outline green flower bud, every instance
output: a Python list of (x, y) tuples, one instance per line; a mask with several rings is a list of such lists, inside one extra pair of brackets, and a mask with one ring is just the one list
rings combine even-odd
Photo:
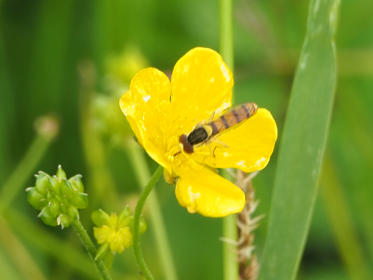
[(57, 220), (58, 226), (59, 224), (62, 228), (66, 228), (69, 227), (73, 220), (70, 216), (64, 214), (60, 214), (62, 215), (58, 216)]
[(41, 171), (40, 171), (38, 175), (36, 175), (37, 177), (35, 185), (35, 187), (40, 194), (46, 194), (48, 190), (50, 187), (49, 175)]
[(78, 194), (71, 197), (71, 201), (74, 206), (79, 209), (83, 209), (87, 207), (88, 205), (88, 198), (87, 194), (83, 193), (78, 193)]
[(25, 191), (27, 191), (27, 199), (28, 201), (35, 209), (40, 210), (45, 206), (47, 202), (42, 194), (35, 188), (29, 188)]
[(81, 180), (82, 176), (79, 174), (74, 176), (69, 179), (68, 180), (68, 181), (71, 185), (74, 191), (83, 192), (84, 192), (84, 186)]
[(109, 219), (110, 216), (104, 211), (102, 209), (98, 209), (91, 214), (91, 218), (93, 222), (96, 226), (101, 226), (108, 223)]
[(59, 215), (60, 211), (60, 206), (57, 200), (51, 200), (50, 202), (49, 200), (48, 206), (50, 214), (54, 216), (55, 217)]
[(63, 170), (61, 165), (59, 165), (57, 171), (56, 176), (58, 177), (56, 178), (63, 179), (67, 179), (65, 171)]
[(79, 213), (76, 207), (72, 206), (71, 206), (67, 208), (69, 209), (68, 210), (66, 214), (66, 215), (70, 216), (73, 219), (79, 218)]
[(47, 206), (43, 208), (39, 214), (39, 216), (44, 223), (51, 226), (56, 226), (58, 225), (57, 221), (56, 216), (52, 214), (49, 207)]
[(74, 192), (72, 188), (68, 182), (69, 181), (64, 180), (63, 181), (57, 184), (57, 185), (59, 189), (60, 194), (65, 197), (70, 198), (73, 196), (74, 196)]
[(48, 225), (55, 226), (59, 225), (63, 228), (70, 226), (70, 225), (74, 219), (79, 219), (79, 214), (78, 209), (86, 208), (88, 204), (87, 194), (82, 192), (84, 187), (81, 181), (81, 175), (77, 175), (69, 179), (67, 179), (65, 171), (59, 165), (56, 175), (52, 176), (40, 171), (36, 180), (35, 187), (27, 188), (27, 197), (29, 202), (35, 209), (40, 210), (39, 216), (42, 220), (42, 221)]

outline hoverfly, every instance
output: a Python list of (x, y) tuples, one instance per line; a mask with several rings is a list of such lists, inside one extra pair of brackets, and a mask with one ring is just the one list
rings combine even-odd
[(183, 146), (183, 150), (187, 153), (194, 153), (194, 145), (202, 144), (208, 142), (211, 138), (225, 130), (234, 126), (249, 118), (255, 114), (258, 108), (255, 103), (246, 103), (232, 109), (215, 120), (208, 123), (204, 125), (200, 125), (193, 129), (188, 135), (184, 134), (179, 137), (179, 141)]

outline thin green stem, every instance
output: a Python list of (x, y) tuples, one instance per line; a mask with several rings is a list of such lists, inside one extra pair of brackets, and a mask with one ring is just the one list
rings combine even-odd
[(151, 272), (147, 266), (142, 253), (140, 241), (140, 219), (143, 207), (148, 196), (160, 178), (163, 172), (163, 167), (159, 166), (151, 178), (149, 182), (143, 190), (141, 194), (135, 209), (134, 218), (134, 250), (137, 262), (144, 276), (148, 280), (152, 280), (154, 278)]
[[(0, 193), (0, 221), (2, 230), (1, 234), (5, 239), (4, 248), (8, 249), (8, 254), (11, 259), (13, 259), (15, 265), (20, 268), (19, 271), (24, 274), (36, 279), (45, 279), (41, 271), (29, 253), (8, 226), (5, 219), (2, 217), (4, 210), (6, 210), (20, 191), (25, 188), (25, 184), (39, 162), (44, 155), (51, 142), (57, 134), (58, 124), (51, 117), (43, 117), (37, 124), (37, 134), (24, 156), (3, 186)], [(9, 249), (7, 245), (9, 244), (12, 250)], [(6, 214), (4, 218), (8, 218)]]
[(224, 60), (233, 72), (234, 66), (233, 43), (232, 9), (232, 0), (220, 0), (220, 52)]
[[(233, 73), (234, 70), (233, 38), (232, 17), (232, 0), (220, 0), (220, 52), (224, 60), (230, 68)], [(223, 242), (223, 270), (224, 280), (233, 280), (238, 279), (238, 274), (239, 276), (237, 257), (235, 251), (235, 247), (227, 242)], [(237, 225), (236, 221), (237, 219), (236, 215), (231, 215), (223, 219), (223, 235), (225, 239), (230, 240), (237, 240)], [(234, 103), (234, 98), (232, 94), (232, 103)], [(223, 177), (227, 177), (227, 174), (225, 172), (225, 176)]]
[(51, 138), (46, 137), (42, 134), (38, 134), (35, 138), (23, 158), (3, 186), (0, 195), (1, 202), (0, 207), (0, 215), (12, 202), (19, 192), (21, 190), (25, 188), (25, 184), (30, 175), (34, 170), (41, 159), (45, 153), (51, 141)]
[(72, 225), (76, 231), (79, 236), (81, 241), (87, 252), (89, 256), (95, 264), (95, 265), (99, 272), (103, 280), (110, 280), (112, 279), (104, 263), (101, 259), (95, 260), (96, 253), (97, 251), (95, 246), (83, 225), (82, 224), (79, 219), (75, 219)]
[[(170, 247), (168, 242), (168, 238), (158, 200), (155, 191), (149, 195), (148, 201), (149, 209), (152, 209), (149, 213), (151, 225), (155, 236), (157, 251), (164, 274), (164, 279), (169, 280), (176, 280), (177, 276)], [(136, 179), (143, 190), (149, 181), (151, 176), (148, 168), (144, 152), (131, 138), (126, 143), (125, 149), (128, 154), (135, 172)]]
[[(223, 280), (234, 280), (238, 279), (239, 272), (239, 268), (237, 258), (237, 247), (233, 244), (229, 242), (223, 242)], [(231, 215), (224, 218), (223, 221), (223, 235), (224, 239), (229, 240), (233, 240), (233, 241), (237, 240), (238, 231), (237, 230), (237, 215)], [(231, 179), (229, 174), (224, 170), (222, 174), (226, 179)]]

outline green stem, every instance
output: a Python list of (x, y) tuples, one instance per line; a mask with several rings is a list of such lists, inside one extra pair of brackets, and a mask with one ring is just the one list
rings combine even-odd
[[(168, 242), (168, 238), (158, 200), (155, 191), (149, 197), (147, 202), (151, 211), (149, 212), (150, 220), (155, 237), (158, 254), (164, 275), (166, 280), (176, 280), (177, 278), (175, 267), (172, 256), (171, 250)], [(149, 181), (151, 176), (147, 164), (143, 149), (131, 139), (126, 142), (125, 150), (128, 154), (135, 172), (136, 179), (143, 190)]]
[(42, 134), (38, 134), (35, 138), (32, 143), (25, 155), (3, 186), (0, 195), (1, 200), (0, 209), (0, 214), (10, 205), (21, 189), (25, 189), (25, 184), (30, 175), (34, 170), (41, 159), (45, 153), (51, 141), (51, 138), (46, 137)]
[(143, 190), (141, 194), (135, 209), (134, 218), (134, 250), (137, 262), (142, 272), (147, 280), (152, 280), (154, 278), (151, 272), (147, 266), (142, 253), (140, 242), (140, 219), (142, 210), (146, 200), (151, 191), (156, 184), (160, 178), (163, 172), (163, 167), (159, 166), (151, 178), (149, 182)]
[[(232, 16), (232, 0), (220, 0), (220, 52), (224, 60), (230, 68), (233, 73), (234, 70), (233, 39)], [(224, 280), (233, 280), (238, 279), (239, 274), (238, 269), (237, 257), (235, 251), (235, 246), (224, 241), (223, 246), (223, 270)], [(231, 215), (223, 219), (223, 237), (228, 240), (237, 240), (237, 234), (236, 215)], [(232, 103), (234, 103), (234, 98), (232, 94)], [(224, 174), (224, 177), (227, 177), (227, 174)]]
[(79, 236), (82, 243), (88, 253), (89, 256), (95, 264), (103, 280), (110, 280), (112, 279), (104, 263), (101, 259), (97, 260), (95, 260), (96, 253), (97, 251), (95, 246), (83, 225), (82, 224), (79, 219), (75, 219), (72, 225), (76, 231)]
[(224, 60), (233, 72), (234, 67), (233, 42), (233, 38), (232, 15), (232, 0), (220, 0), (220, 52)]

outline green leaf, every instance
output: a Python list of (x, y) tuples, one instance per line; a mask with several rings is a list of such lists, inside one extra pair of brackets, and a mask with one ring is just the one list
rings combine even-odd
[(295, 279), (304, 247), (309, 228), (317, 192), (317, 186), (329, 128), (336, 85), (336, 59), (334, 38), (336, 27), (339, 0), (313, 0), (310, 4), (307, 31), (293, 85), (279, 152), (278, 164), (276, 172), (272, 202), (269, 217), (268, 233), (261, 262), (260, 280), (288, 280)]

